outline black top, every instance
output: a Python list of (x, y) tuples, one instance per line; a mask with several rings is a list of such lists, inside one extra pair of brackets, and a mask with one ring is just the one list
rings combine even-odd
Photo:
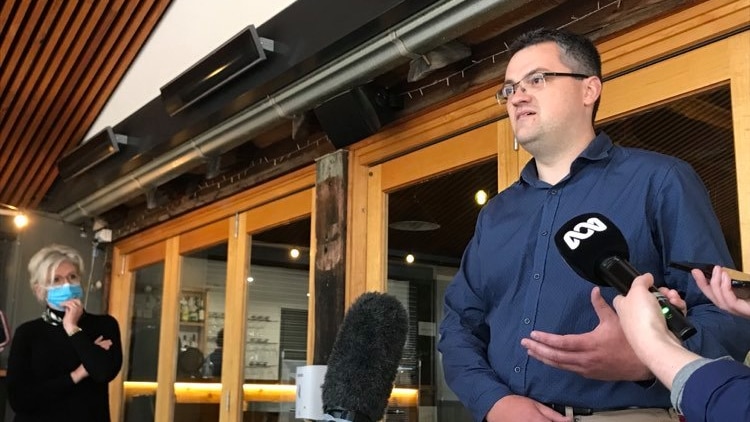
[(217, 377), (221, 377), (222, 365), (222, 348), (218, 346), (209, 356), (209, 361), (213, 364), (212, 369), (212, 376)]
[[(10, 405), (16, 414), (15, 422), (53, 421), (58, 422), (72, 421), (110, 422), (108, 384), (119, 372), (122, 362), (122, 350), (120, 332), (117, 322), (112, 316), (83, 313), (77, 325), (83, 330), (69, 337), (61, 325), (52, 325), (39, 318), (19, 325), (14, 335), (9, 356), (7, 375), (8, 398)], [(70, 375), (82, 363), (90, 375), (74, 385)], [(100, 336), (113, 342), (108, 351), (93, 342)]]

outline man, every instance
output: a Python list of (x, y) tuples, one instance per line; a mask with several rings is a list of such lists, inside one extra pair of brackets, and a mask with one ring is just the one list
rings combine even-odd
[[(741, 421), (750, 419), (750, 368), (739, 362), (728, 359), (706, 359), (684, 348), (668, 330), (655, 297), (648, 289), (654, 284), (652, 274), (646, 274), (635, 279), (627, 296), (617, 296), (613, 303), (617, 311), (622, 328), (636, 354), (671, 392), (672, 404), (690, 421)], [(729, 273), (716, 265), (709, 283), (700, 270), (692, 270), (698, 287), (719, 307), (733, 314), (750, 318), (750, 301), (737, 298), (732, 288)]]
[(616, 146), (605, 133), (596, 134), (593, 125), (602, 87), (600, 57), (591, 41), (568, 32), (542, 29), (525, 34), (513, 44), (505, 80), (497, 98), (505, 103), (517, 142), (533, 156), (518, 181), (491, 200), (480, 213), (473, 238), (466, 248), (460, 268), (445, 294), (445, 317), (441, 325), (439, 346), (448, 383), (477, 421), (541, 421), (596, 420), (603, 416), (608, 421), (676, 421), (679, 417), (670, 409), (669, 392), (654, 382), (650, 369), (639, 360), (625, 338), (616, 314), (609, 304), (617, 292), (611, 288), (596, 288), (578, 276), (564, 261), (551, 239), (565, 222), (584, 213), (597, 212), (609, 217), (625, 234), (635, 268), (656, 274), (657, 285), (666, 285), (683, 293), (697, 333), (685, 343), (689, 348), (709, 357), (729, 355), (739, 359), (750, 347), (750, 325), (716, 309), (689, 280), (688, 274), (669, 273), (665, 264), (673, 260), (713, 262), (726, 265), (732, 262), (703, 184), (687, 162), (659, 154)]

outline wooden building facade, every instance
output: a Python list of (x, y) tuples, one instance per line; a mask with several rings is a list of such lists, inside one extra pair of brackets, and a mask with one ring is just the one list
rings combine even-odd
[[(436, 245), (433, 227), (462, 226), (463, 233), (453, 232), (447, 242), (461, 250), (472, 233), (478, 207), (471, 202), (476, 191), (483, 188), (490, 196), (514, 182), (530, 156), (515, 145), (505, 110), (494, 98), (499, 79), (484, 89), (456, 97), (319, 160), (316, 165), (307, 166), (120, 240), (114, 246), (108, 310), (121, 322), (125, 355), (123, 371), (110, 388), (113, 420), (207, 420), (294, 420), (294, 369), (302, 363), (322, 363), (344, 309), (332, 309), (340, 298), (345, 307), (366, 291), (389, 291), (403, 300), (412, 319), (404, 360), (386, 420), (464, 420), (456, 398), (446, 389), (435, 347), (442, 291), (458, 266), (457, 257), (429, 247)], [(599, 43), (605, 81), (597, 124), (618, 142), (676, 155), (692, 164), (707, 184), (738, 267), (750, 268), (750, 168), (740, 165), (750, 160), (750, 3), (746, 0), (708, 0)], [(461, 201), (467, 201), (468, 211), (449, 219), (442, 218)], [(222, 359), (208, 360), (223, 330)], [(411, 203), (410, 216), (394, 215), (395, 203)], [(400, 236), (398, 249), (390, 242)], [(410, 253), (414, 263), (402, 261)]]

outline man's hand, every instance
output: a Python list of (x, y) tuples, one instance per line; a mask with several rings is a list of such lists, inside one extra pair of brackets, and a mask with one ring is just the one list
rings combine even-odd
[(571, 422), (571, 419), (544, 405), (532, 399), (517, 395), (508, 395), (496, 402), (490, 410), (485, 418), (487, 422), (515, 422), (519, 421), (530, 422)]
[(652, 378), (650, 371), (638, 358), (628, 342), (622, 330), (617, 314), (603, 299), (599, 287), (592, 289), (591, 302), (601, 323), (592, 331), (584, 334), (559, 335), (537, 331), (532, 332), (530, 338), (522, 339), (520, 344), (527, 349), (529, 355), (550, 366), (576, 373), (590, 379), (605, 380), (619, 380), (640, 381)]
[(679, 310), (680, 310), (683, 315), (687, 315), (687, 306), (686, 301), (682, 298), (677, 290), (672, 289), (665, 287), (659, 287), (658, 290), (662, 295), (666, 297), (671, 304)]
[(95, 344), (99, 346), (105, 350), (109, 350), (112, 344), (112, 341), (108, 339), (104, 339), (101, 335), (94, 341)]

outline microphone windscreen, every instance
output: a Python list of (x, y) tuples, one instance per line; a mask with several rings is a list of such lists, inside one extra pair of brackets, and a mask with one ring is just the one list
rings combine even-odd
[(607, 286), (598, 273), (599, 266), (604, 259), (615, 256), (625, 260), (629, 260), (629, 251), (625, 237), (612, 221), (599, 213), (587, 213), (575, 217), (563, 225), (555, 236), (555, 243), (560, 253), (571, 268), (575, 270), (578, 275), (591, 282), (603, 286)]
[(374, 422), (380, 420), (383, 416), (391, 393), (404, 346), (408, 329), (408, 319), (406, 311), (400, 301), (392, 295), (381, 293), (370, 292), (362, 295), (354, 302), (346, 314), (333, 345), (322, 389), (323, 409), (326, 414), (332, 409), (343, 410), (365, 416)]

